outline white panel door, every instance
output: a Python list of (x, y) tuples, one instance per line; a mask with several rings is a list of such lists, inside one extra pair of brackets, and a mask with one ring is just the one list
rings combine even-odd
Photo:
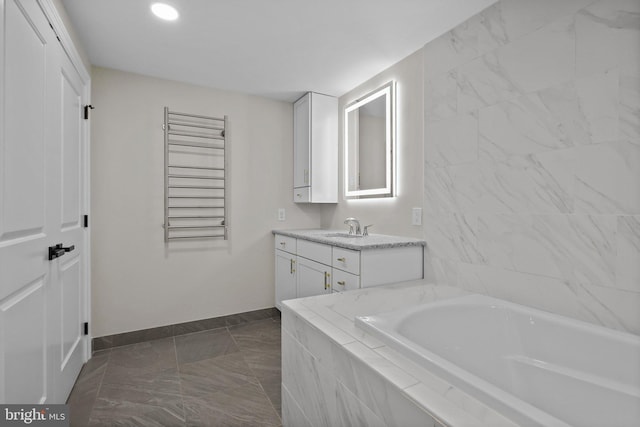
[[(80, 226), (73, 204), (82, 202), (83, 162), (75, 151), (81, 149), (82, 138), (74, 140), (75, 128), (80, 117), (77, 97), (78, 87), (76, 78), (63, 61), (66, 56), (43, 12), (35, 0), (5, 0), (1, 13), (0, 48), (4, 48), (4, 56), (0, 56), (0, 194), (0, 403), (63, 403), (81, 367), (76, 351), (80, 324), (77, 317), (77, 307), (83, 299), (83, 252)], [(52, 261), (48, 260), (48, 247), (59, 243), (67, 246), (76, 244), (78, 249)]]
[(63, 54), (58, 72), (58, 84), (61, 90), (57, 120), (61, 124), (60, 135), (63, 137), (55, 142), (59, 144), (60, 153), (60, 184), (59, 201), (54, 205), (60, 207), (61, 220), (57, 224), (57, 243), (63, 243), (64, 247), (74, 248), (63, 256), (51, 262), (52, 274), (49, 303), (52, 316), (49, 323), (52, 355), (54, 390), (54, 401), (61, 402), (65, 401), (82, 366), (84, 357), (82, 344), (83, 332), (82, 324), (84, 319), (83, 271), (84, 233), (82, 219), (84, 208), (83, 197), (85, 190), (82, 186), (84, 150), (82, 120), (83, 83), (68, 57)]

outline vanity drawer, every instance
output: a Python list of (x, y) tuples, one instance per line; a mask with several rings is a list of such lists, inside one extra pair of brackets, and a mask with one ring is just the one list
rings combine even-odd
[(296, 240), (298, 239), (292, 237), (276, 234), (275, 237), (275, 249), (282, 250), (291, 253), (296, 254)]
[(360, 288), (360, 277), (356, 275), (337, 269), (333, 269), (332, 274), (332, 290), (335, 292), (339, 292), (358, 289)]
[(293, 201), (297, 203), (302, 203), (309, 202), (311, 201), (310, 192), (310, 187), (303, 187), (299, 188), (294, 188), (293, 191)]
[(341, 248), (337, 247), (333, 247), (332, 267), (354, 274), (359, 275), (360, 273), (360, 251)]
[(314, 242), (306, 241), (308, 240), (299, 239), (297, 243), (297, 255), (327, 265), (331, 265), (332, 246)]

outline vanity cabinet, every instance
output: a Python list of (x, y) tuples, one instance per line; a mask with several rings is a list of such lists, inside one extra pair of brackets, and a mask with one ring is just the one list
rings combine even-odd
[(280, 308), (281, 301), (288, 299), (306, 297), (366, 287), (423, 278), (423, 246), (403, 246), (355, 250), (283, 235), (275, 234), (275, 289), (276, 307)]
[(294, 184), (293, 194), (294, 202), (301, 203), (338, 203), (338, 99), (330, 96), (309, 92), (294, 103)]

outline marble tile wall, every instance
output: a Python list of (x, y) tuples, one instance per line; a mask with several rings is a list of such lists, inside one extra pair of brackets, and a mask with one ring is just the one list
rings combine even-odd
[(425, 118), (424, 237), (428, 244), (426, 276), (440, 283), (449, 284), (640, 335), (640, 0), (502, 0), (424, 47), (424, 112)]

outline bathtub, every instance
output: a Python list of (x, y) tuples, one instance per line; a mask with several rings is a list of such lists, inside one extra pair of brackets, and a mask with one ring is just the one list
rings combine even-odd
[(386, 313), (356, 318), (356, 325), (447, 382), (481, 401), (522, 426), (564, 426), (633, 427), (640, 426), (640, 337), (481, 295), (467, 295)]

